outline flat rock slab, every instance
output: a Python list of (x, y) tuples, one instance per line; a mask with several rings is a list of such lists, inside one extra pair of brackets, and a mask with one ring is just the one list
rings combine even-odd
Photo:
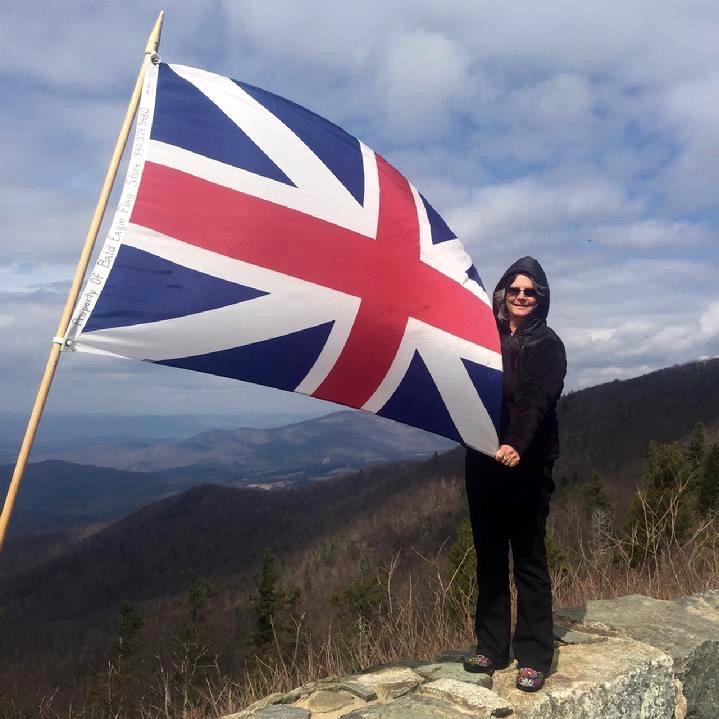
[(351, 706), (355, 704), (356, 697), (348, 692), (339, 690), (322, 690), (312, 694), (304, 700), (304, 706), (311, 711), (313, 715), (317, 713), (323, 714), (334, 713)]
[(613, 600), (593, 600), (580, 607), (559, 610), (560, 616), (582, 623), (587, 628), (597, 627), (601, 630), (613, 630), (661, 649), (674, 659), (674, 674), (682, 682), (689, 715), (693, 719), (716, 719), (718, 713), (715, 707), (719, 705), (719, 598), (719, 590), (697, 594), (674, 601), (660, 600), (642, 595), (630, 595)]
[(494, 674), (494, 691), (506, 699), (512, 706), (517, 719), (635, 719), (673, 719), (675, 700), (671, 658), (659, 650), (643, 643), (623, 638), (608, 638), (599, 643), (561, 646), (557, 651), (557, 670), (549, 676), (543, 689), (535, 693), (526, 693), (516, 688), (516, 671), (505, 670)]
[(291, 706), (274, 706), (256, 711), (252, 715), (254, 719), (309, 719), (311, 715), (307, 709)]
[(383, 669), (361, 674), (351, 678), (358, 681), (376, 692), (380, 700), (389, 700), (397, 698), (411, 692), (418, 686), (424, 682), (424, 678), (408, 667), (389, 667)]
[(349, 680), (342, 683), (341, 687), (366, 702), (369, 702), (377, 699), (377, 694), (374, 689), (358, 681), (353, 681)]
[(699, 595), (676, 601), (659, 600), (642, 595), (630, 595), (613, 600), (591, 600), (581, 607), (558, 610), (558, 615), (589, 627), (596, 626), (601, 629), (615, 630), (633, 638), (661, 649), (674, 658), (678, 664), (700, 644), (707, 640), (719, 641), (719, 611)]
[(389, 704), (377, 704), (358, 709), (348, 714), (344, 715), (343, 719), (468, 719), (471, 715), (466, 710), (462, 710), (443, 700), (428, 696), (411, 695), (403, 697)]
[(465, 672), (461, 664), (453, 662), (445, 662), (418, 666), (413, 670), (428, 680), (432, 681), (440, 679), (450, 679), (491, 689), (492, 685), (492, 678), (486, 674)]
[(423, 685), (421, 691), (438, 697), (471, 710), (473, 716), (488, 719), (492, 717), (504, 717), (510, 715), (513, 711), (511, 705), (503, 698), (486, 688), (451, 679), (440, 679)]
[(581, 632), (560, 627), (554, 626), (554, 637), (565, 644), (579, 644), (592, 643), (605, 640), (605, 637), (599, 635), (586, 632)]
[(254, 711), (257, 711), (276, 704), (282, 704), (285, 694), (276, 692), (262, 698), (252, 704), (246, 708), (245, 713), (247, 715)]

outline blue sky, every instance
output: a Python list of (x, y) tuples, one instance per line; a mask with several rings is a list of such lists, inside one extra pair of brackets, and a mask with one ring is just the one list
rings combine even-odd
[[(514, 258), (531, 253), (545, 265), (553, 294), (550, 321), (567, 345), (570, 368), (567, 387), (575, 389), (719, 353), (719, 66), (716, 53), (719, 7), (716, 2), (536, 2), (511, 6), (499, 1), (391, 2), (166, 2), (10, 2), (0, 9), (1, 152), (0, 319), (0, 411), (29, 411), (150, 28), (160, 8), (167, 11), (161, 49), (163, 59), (226, 74), (284, 95), (332, 119), (387, 157), (426, 195), (466, 245), (486, 285), (492, 285)], [(307, 412), (332, 409), (316, 401), (191, 372), (73, 354), (63, 357), (49, 404), (51, 411), (138, 413), (264, 411)]]

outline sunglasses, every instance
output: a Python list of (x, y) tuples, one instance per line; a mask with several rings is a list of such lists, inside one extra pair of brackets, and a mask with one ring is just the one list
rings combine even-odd
[(509, 286), (506, 290), (506, 295), (509, 297), (517, 297), (523, 291), (526, 298), (537, 298), (537, 291), (532, 288), (521, 288)]

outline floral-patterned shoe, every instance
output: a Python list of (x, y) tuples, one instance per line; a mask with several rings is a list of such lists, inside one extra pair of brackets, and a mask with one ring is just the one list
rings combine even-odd
[(494, 661), (485, 655), (481, 654), (477, 654), (466, 657), (463, 663), (463, 667), (465, 671), (473, 673), (482, 673), (492, 675), (497, 668), (498, 668)]
[(516, 683), (517, 688), (523, 691), (530, 692), (538, 691), (544, 686), (545, 680), (545, 675), (541, 672), (529, 667), (520, 667), (518, 673)]

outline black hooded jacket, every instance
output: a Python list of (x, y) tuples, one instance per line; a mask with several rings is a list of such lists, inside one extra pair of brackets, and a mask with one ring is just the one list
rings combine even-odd
[[(562, 391), (567, 364), (564, 345), (557, 335), (545, 324), (550, 302), (549, 289), (546, 276), (539, 262), (531, 257), (523, 257), (513, 264), (500, 279), (495, 290), (494, 312), (500, 334), (503, 363), (503, 393), (500, 443), (512, 446), (520, 454), (520, 465), (543, 463), (556, 459), (559, 452), (558, 429), (556, 406)], [(512, 335), (508, 322), (499, 316), (504, 300), (504, 292), (498, 298), (498, 291), (506, 289), (518, 274), (528, 275), (537, 284), (547, 288), (544, 296), (538, 296), (535, 309)]]

